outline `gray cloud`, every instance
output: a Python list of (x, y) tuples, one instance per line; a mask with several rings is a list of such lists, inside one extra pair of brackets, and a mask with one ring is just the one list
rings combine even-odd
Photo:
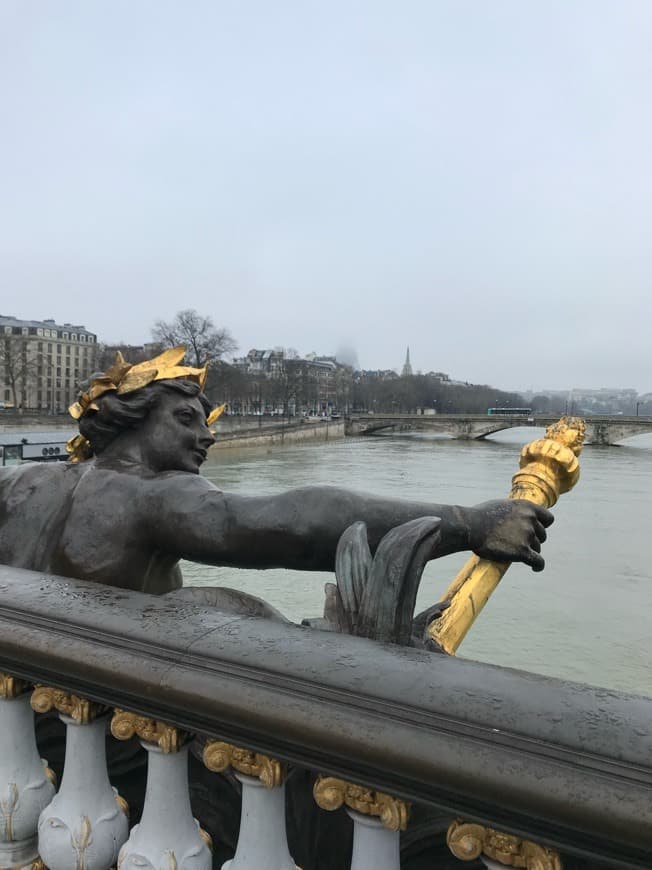
[(0, 280), (3, 314), (81, 321), (108, 340), (146, 341), (152, 321), (192, 305), (231, 330), (242, 348), (278, 345), (333, 354), (344, 341), (355, 346), (361, 367), (400, 367), (409, 343), (414, 370), (444, 370), (461, 379), (513, 388), (618, 385), (650, 390), (649, 351), (652, 191), (649, 85), (652, 71), (652, 7), (644, 1), (604, 2), (495, 3), (362, 0), (358, 3), (240, 2), (39, 3), (21, 0), (0, 8), (0, 98), (3, 109)]

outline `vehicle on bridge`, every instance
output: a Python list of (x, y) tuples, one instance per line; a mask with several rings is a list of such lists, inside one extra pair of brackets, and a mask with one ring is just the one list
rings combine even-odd
[(498, 416), (522, 416), (531, 417), (533, 413), (532, 408), (507, 407), (509, 408), (487, 408), (487, 415)]

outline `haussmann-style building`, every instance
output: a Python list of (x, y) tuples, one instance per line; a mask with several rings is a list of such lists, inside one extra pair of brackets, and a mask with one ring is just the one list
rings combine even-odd
[(96, 370), (97, 336), (83, 326), (69, 323), (59, 324), (52, 319), (38, 320), (22, 320), (12, 316), (0, 315), (0, 402), (3, 407), (54, 413), (62, 413), (75, 400), (80, 383), (84, 381)]

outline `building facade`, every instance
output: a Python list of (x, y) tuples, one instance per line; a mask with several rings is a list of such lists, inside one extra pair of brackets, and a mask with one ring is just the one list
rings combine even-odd
[(63, 413), (76, 398), (79, 387), (96, 369), (97, 345), (97, 336), (83, 326), (69, 323), (58, 324), (53, 320), (21, 320), (12, 316), (0, 316), (0, 400), (4, 407), (40, 411), (46, 413)]
[(341, 365), (335, 358), (311, 353), (302, 358), (294, 354), (288, 356), (282, 348), (261, 350), (253, 349), (244, 357), (233, 360), (233, 367), (248, 378), (254, 390), (234, 403), (244, 413), (263, 413), (296, 415), (303, 413), (329, 416), (335, 410), (346, 412), (348, 407), (351, 373), (349, 367)]

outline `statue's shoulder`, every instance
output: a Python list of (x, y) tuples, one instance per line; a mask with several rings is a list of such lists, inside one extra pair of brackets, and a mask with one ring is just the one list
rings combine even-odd
[(78, 465), (82, 470), (89, 470), (77, 494), (84, 497), (101, 491), (105, 500), (119, 497), (126, 500), (135, 508), (145, 509), (152, 500), (158, 506), (162, 502), (183, 504), (192, 497), (204, 497), (212, 493), (219, 494), (220, 490), (212, 483), (200, 475), (182, 471), (172, 471), (156, 473), (148, 472), (138, 465), (94, 464), (91, 460)]
[(152, 482), (154, 490), (160, 492), (164, 491), (194, 494), (208, 494), (212, 493), (219, 494), (221, 491), (216, 485), (206, 478), (201, 475), (183, 471), (169, 471), (156, 474), (146, 479)]
[(221, 504), (221, 491), (207, 479), (199, 475), (181, 471), (169, 471), (141, 478), (141, 483), (132, 493), (133, 497), (129, 497), (130, 511), (147, 527), (153, 520), (159, 531), (163, 527), (175, 526), (186, 518), (199, 512), (204, 513)]
[(29, 462), (17, 466), (0, 468), (0, 503), (10, 504), (15, 511), (21, 505), (30, 505), (38, 494), (40, 503), (60, 503), (67, 493), (73, 491), (80, 479), (83, 470), (71, 463), (55, 462)]
[[(66, 477), (78, 477), (80, 468), (71, 463), (63, 462), (38, 462), (27, 462), (14, 466), (0, 468), (0, 484), (15, 485), (21, 483), (32, 484), (37, 481), (47, 481), (62, 480)], [(72, 470), (72, 475), (68, 472)]]

